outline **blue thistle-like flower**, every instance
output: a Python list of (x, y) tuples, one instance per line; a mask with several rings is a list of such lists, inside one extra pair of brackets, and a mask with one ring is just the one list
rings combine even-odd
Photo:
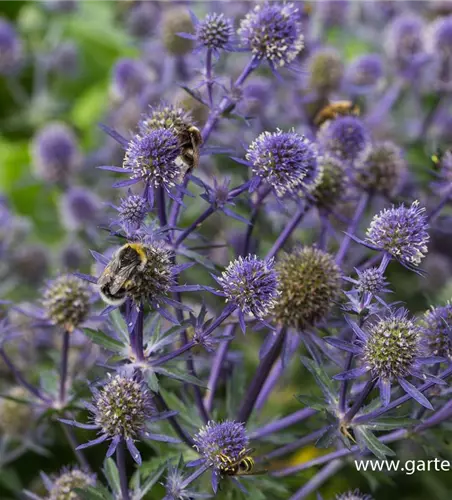
[(354, 344), (345, 343), (341, 345), (336, 344), (334, 339), (327, 339), (331, 344), (355, 354), (358, 360), (358, 367), (342, 373), (333, 378), (340, 380), (354, 379), (367, 373), (379, 384), (381, 402), (385, 406), (389, 405), (391, 392), (391, 383), (397, 381), (404, 391), (428, 409), (432, 409), (430, 402), (415, 386), (408, 382), (407, 377), (414, 377), (424, 381), (428, 378), (436, 383), (444, 383), (437, 378), (422, 371), (422, 365), (438, 362), (438, 358), (425, 357), (421, 326), (408, 317), (408, 313), (404, 308), (397, 311), (392, 312), (386, 317), (377, 319), (366, 331), (350, 320), (349, 323), (356, 335), (357, 339)]
[(383, 36), (385, 50), (389, 58), (397, 70), (402, 75), (406, 77), (415, 76), (418, 69), (427, 61), (425, 49), (425, 37), (426, 31), (424, 22), (422, 18), (415, 14), (410, 13), (406, 14), (401, 14), (392, 20)]
[(434, 55), (449, 57), (452, 57), (452, 15), (437, 18), (429, 27), (427, 37), (427, 42), (430, 52)]
[(268, 3), (262, 5), (257, 5), (241, 22), (238, 32), (244, 46), (252, 52), (257, 59), (267, 59), (273, 68), (279, 68), (291, 64), (304, 47), (304, 37), (302, 33), (302, 27), (300, 13), (293, 3), (276, 4)]
[(91, 430), (98, 430), (99, 437), (81, 445), (76, 449), (82, 449), (99, 444), (107, 440), (111, 440), (107, 453), (107, 458), (112, 455), (121, 441), (125, 442), (130, 453), (135, 461), (141, 466), (141, 456), (134, 443), (138, 440), (143, 438), (172, 443), (180, 442), (172, 437), (152, 433), (148, 431), (148, 424), (173, 416), (178, 412), (170, 411), (159, 414), (154, 404), (152, 396), (147, 386), (142, 380), (138, 374), (124, 371), (113, 376), (108, 373), (108, 381), (100, 389), (92, 388), (94, 398), (92, 403), (85, 403), (86, 408), (90, 411), (93, 424), (82, 424), (71, 420), (61, 419), (63, 423)]
[(365, 189), (388, 196), (393, 196), (398, 194), (404, 182), (407, 172), (406, 163), (401, 150), (397, 145), (390, 141), (385, 141), (372, 144), (356, 162), (354, 170), (356, 181)]
[(76, 230), (85, 228), (88, 226), (94, 226), (100, 220), (101, 201), (96, 194), (86, 189), (74, 187), (76, 188), (71, 188), (62, 195), (60, 202), (61, 218), (65, 227), (71, 230)]
[(190, 500), (200, 498), (210, 498), (211, 495), (196, 492), (188, 488), (190, 483), (187, 484), (187, 478), (183, 471), (179, 469), (177, 465), (170, 463), (168, 465), (168, 470), (166, 478), (165, 487), (166, 493), (163, 500)]
[(156, 129), (173, 129), (177, 130), (182, 129), (186, 129), (191, 125), (193, 121), (189, 111), (180, 106), (175, 106), (164, 103), (158, 106), (150, 106), (149, 109), (140, 121), (139, 126), (140, 133), (144, 135)]
[(34, 171), (37, 176), (45, 181), (55, 183), (63, 183), (68, 181), (72, 174), (76, 172), (81, 164), (81, 157), (78, 146), (77, 140), (73, 132), (65, 124), (54, 122), (46, 125), (40, 129), (33, 139), (32, 148), (32, 155)]
[(425, 343), (431, 356), (439, 356), (448, 359), (452, 359), (452, 304), (448, 303), (444, 306), (433, 307), (425, 313), (423, 320), (424, 329), (423, 330)]
[(315, 182), (310, 188), (309, 192), (315, 203), (320, 209), (331, 210), (337, 203), (343, 199), (346, 192), (348, 178), (346, 174), (346, 170), (342, 161), (328, 154), (319, 158), (319, 174)]
[(415, 200), (409, 208), (403, 205), (396, 208), (385, 209), (378, 214), (374, 216), (368, 229), (366, 235), (366, 242), (375, 247), (386, 252), (408, 267), (418, 266), (427, 253), (427, 244), (429, 240), (427, 219), (425, 213), (425, 208), (419, 206), (419, 202)]
[(130, 194), (121, 200), (120, 206), (118, 207), (119, 219), (120, 223), (125, 229), (127, 233), (137, 229), (141, 226), (144, 221), (149, 210), (149, 206), (146, 200), (141, 196), (128, 193)]
[(139, 94), (152, 79), (152, 73), (148, 67), (141, 61), (133, 59), (124, 58), (117, 61), (113, 69), (112, 78), (112, 90), (114, 97), (122, 99)]
[(246, 315), (251, 315), (259, 319), (265, 318), (272, 310), (279, 295), (277, 274), (274, 269), (274, 260), (261, 260), (255, 255), (248, 255), (246, 258), (240, 257), (229, 264), (229, 265), (219, 278), (215, 278), (221, 286), (227, 302), (234, 305), (239, 308), (241, 316)]
[(161, 22), (162, 42), (169, 54), (176, 56), (182, 56), (192, 51), (193, 47), (193, 42), (182, 38), (178, 33), (189, 33), (192, 28), (192, 19), (188, 11), (180, 6), (172, 6), (166, 8), (163, 12)]
[(279, 129), (276, 133), (264, 132), (248, 147), (246, 158), (250, 165), (255, 176), (253, 180), (251, 189), (255, 189), (262, 180), (275, 191), (277, 196), (283, 196), (287, 194), (300, 195), (314, 183), (318, 174), (318, 154), (315, 145), (305, 137), (294, 132), (283, 132)]
[(224, 455), (228, 457), (232, 460), (237, 460), (241, 452), (248, 447), (249, 442), (244, 424), (231, 420), (226, 420), (221, 422), (210, 421), (203, 427), (199, 431), (193, 438), (196, 450), (203, 456), (205, 461), (211, 466), (220, 470), (224, 466), (224, 462), (221, 460), (220, 455)]
[(354, 92), (366, 92), (374, 87), (380, 81), (383, 76), (384, 71), (382, 57), (378, 54), (365, 54), (354, 59), (348, 67), (346, 71), (346, 80)]
[(361, 293), (369, 293), (375, 295), (377, 295), (383, 292), (387, 292), (390, 290), (386, 289), (388, 283), (385, 278), (384, 273), (378, 268), (373, 267), (362, 271), (357, 271), (358, 275), (358, 279), (356, 283), (358, 291)]
[(137, 182), (143, 180), (150, 186), (155, 188), (164, 187), (167, 192), (179, 181), (183, 171), (182, 166), (175, 161), (181, 153), (177, 136), (173, 130), (169, 129), (156, 129), (150, 131), (144, 135), (136, 135), (130, 142), (125, 154), (123, 165), (124, 170), (131, 174), (131, 179), (135, 179)]
[(370, 137), (368, 131), (363, 123), (359, 118), (351, 116), (341, 116), (333, 120), (326, 122), (319, 131), (318, 138), (321, 145), (326, 151), (342, 160), (352, 162), (356, 160), (359, 156), (363, 154), (370, 145)]
[(307, 85), (309, 90), (314, 91), (321, 95), (326, 95), (338, 89), (341, 83), (344, 72), (344, 66), (341, 55), (335, 48), (328, 47), (324, 47), (313, 52), (306, 63), (308, 75), (308, 80)]
[(151, 36), (156, 27), (158, 18), (160, 13), (160, 9), (158, 4), (154, 2), (140, 2), (131, 7), (127, 13), (126, 24), (127, 29), (130, 34), (138, 38), (143, 38)]
[(22, 43), (13, 25), (3, 18), (0, 18), (0, 74), (6, 74), (10, 73), (15, 69), (16, 69), (23, 55), (22, 47)]
[(62, 275), (49, 283), (44, 292), (43, 297), (43, 305), (46, 318), (53, 324), (61, 327), (71, 332), (87, 319), (90, 310), (91, 294), (89, 290), (88, 285), (77, 277), (70, 275)]
[[(70, 468), (66, 467), (55, 477), (50, 477), (41, 471), (41, 477), (48, 492), (48, 496), (45, 497), (46, 500), (79, 500), (79, 495), (73, 490), (78, 489), (83, 489), (89, 486), (96, 486), (96, 475), (77, 467)], [(33, 496), (32, 498), (37, 498), (39, 497)]]

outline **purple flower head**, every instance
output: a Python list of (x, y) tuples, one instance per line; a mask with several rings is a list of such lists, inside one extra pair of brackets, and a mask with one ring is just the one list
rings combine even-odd
[(65, 329), (71, 332), (87, 319), (90, 309), (91, 294), (87, 284), (77, 277), (70, 275), (62, 275), (49, 283), (44, 291), (43, 298), (43, 306), (46, 318), (52, 323)]
[(149, 210), (149, 206), (146, 200), (140, 195), (129, 194), (127, 197), (122, 199), (118, 210), (120, 223), (125, 228), (127, 232), (138, 229), (144, 221)]
[(407, 171), (406, 163), (401, 150), (397, 145), (390, 141), (376, 142), (364, 152), (355, 163), (355, 178), (359, 185), (371, 192), (378, 193), (391, 197), (398, 194), (406, 177)]
[(300, 13), (293, 3), (278, 4), (274, 3), (267, 3), (263, 5), (258, 5), (242, 20), (238, 33), (244, 46), (250, 50), (259, 59), (267, 59), (272, 67), (277, 68), (289, 65), (293, 62), (304, 46), (304, 39), (300, 17)]
[(64, 224), (68, 229), (73, 230), (82, 229), (89, 225), (93, 226), (99, 221), (101, 205), (101, 201), (96, 194), (86, 189), (74, 187), (70, 189), (63, 194), (60, 201), (60, 205), (62, 220)]
[(357, 159), (360, 155), (364, 153), (370, 144), (370, 137), (368, 132), (362, 121), (358, 118), (351, 116), (341, 116), (333, 120), (326, 122), (320, 130), (318, 136), (319, 142), (328, 153), (342, 160), (352, 162)]
[(315, 182), (310, 188), (309, 192), (318, 207), (327, 210), (334, 208), (335, 205), (343, 199), (345, 194), (348, 180), (343, 162), (337, 158), (327, 154), (319, 159), (319, 174)]
[(117, 61), (113, 69), (112, 80), (112, 91), (116, 97), (122, 99), (139, 94), (144, 88), (148, 82), (152, 80), (152, 71), (142, 62), (138, 60), (124, 58)]
[(179, 106), (175, 106), (165, 103), (158, 106), (150, 106), (148, 111), (142, 118), (139, 124), (139, 129), (141, 134), (144, 135), (156, 129), (183, 129), (189, 127), (193, 121), (189, 111)]
[(338, 26), (345, 24), (349, 16), (350, 12), (350, 0), (326, 0), (319, 2), (315, 3), (316, 10), (318, 10), (321, 22), (327, 27)]
[(358, 367), (333, 377), (340, 380), (356, 378), (369, 372), (372, 379), (378, 382), (380, 390), (380, 397), (384, 406), (388, 405), (390, 401), (391, 383), (396, 382), (412, 397), (425, 407), (433, 409), (427, 398), (406, 379), (411, 376), (423, 380), (430, 378), (437, 382), (436, 377), (430, 376), (422, 371), (422, 365), (426, 363), (435, 363), (438, 359), (426, 358), (421, 326), (408, 317), (407, 310), (399, 309), (386, 317), (377, 319), (367, 330), (363, 330), (354, 323), (350, 322), (357, 338), (354, 344), (339, 347), (356, 353), (358, 361)]
[(273, 189), (277, 196), (292, 195), (299, 195), (315, 182), (318, 174), (318, 154), (315, 145), (305, 137), (294, 132), (283, 132), (279, 129), (276, 133), (264, 132), (249, 146), (245, 158), (250, 162), (252, 170), (258, 181), (262, 180)]
[(199, 431), (193, 438), (196, 450), (201, 454), (208, 465), (220, 471), (225, 463), (221, 460), (220, 455), (224, 455), (233, 461), (237, 461), (242, 451), (248, 447), (249, 442), (244, 424), (229, 420), (218, 423), (214, 421), (210, 421), (203, 427)]
[(76, 138), (73, 132), (64, 124), (56, 122), (45, 125), (36, 135), (33, 140), (32, 147), (33, 167), (36, 175), (45, 181), (50, 182), (58, 182), (62, 183), (67, 182), (73, 173), (77, 171), (81, 163), (81, 158)]
[(64, 468), (58, 476), (50, 478), (46, 474), (41, 474), (43, 478), (45, 486), (48, 491), (48, 495), (46, 498), (49, 500), (78, 500), (79, 496), (74, 490), (79, 489), (83, 489), (89, 486), (96, 486), (96, 475), (78, 468)]
[(15, 251), (13, 257), (13, 265), (16, 276), (23, 282), (31, 285), (35, 285), (41, 282), (44, 277), (45, 277), (49, 267), (49, 253), (47, 248), (37, 244), (25, 245), (27, 244), (21, 244)]
[(402, 205), (396, 208), (384, 209), (378, 214), (374, 216), (368, 229), (366, 235), (366, 241), (372, 245), (387, 252), (402, 263), (409, 267), (414, 266), (418, 266), (427, 253), (427, 244), (429, 240), (427, 219), (425, 213), (425, 208), (420, 208), (417, 200), (409, 207)]
[(17, 34), (13, 26), (9, 22), (2, 18), (0, 18), (0, 74), (7, 74), (12, 72), (16, 68), (22, 57), (22, 43)]
[(336, 500), (373, 500), (373, 497), (370, 495), (365, 495), (361, 493), (357, 488), (356, 490), (347, 492), (336, 496)]
[(111, 441), (106, 457), (112, 456), (120, 442), (125, 442), (130, 453), (136, 462), (141, 466), (141, 456), (134, 443), (138, 440), (144, 438), (167, 442), (180, 442), (172, 437), (150, 433), (147, 426), (153, 422), (168, 418), (177, 413), (170, 411), (159, 414), (154, 404), (152, 396), (147, 386), (143, 381), (140, 374), (125, 369), (124, 371), (113, 376), (109, 374), (107, 382), (99, 389), (93, 388), (93, 402), (84, 404), (91, 414), (92, 424), (83, 424), (73, 421), (61, 419), (63, 423), (91, 430), (98, 430), (99, 437), (80, 446), (76, 449), (82, 449), (99, 444), (107, 440)]
[(385, 291), (389, 291), (385, 288), (388, 284), (385, 278), (384, 274), (379, 268), (374, 267), (361, 271), (357, 271), (358, 273), (357, 288), (360, 293), (367, 293), (377, 295)]
[(309, 90), (321, 95), (325, 95), (338, 89), (340, 86), (344, 72), (344, 66), (341, 55), (335, 48), (329, 47), (326, 47), (315, 50), (310, 56), (306, 64), (308, 75), (308, 80), (307, 85)]
[(233, 41), (234, 33), (234, 29), (232, 21), (224, 16), (224, 14), (210, 13), (196, 25), (196, 33), (195, 38), (200, 46), (217, 51), (231, 48), (231, 42)]
[(434, 55), (449, 57), (452, 57), (452, 15), (448, 15), (450, 16), (437, 18), (430, 26), (428, 31), (427, 42), (430, 52)]
[(416, 70), (420, 68), (426, 61), (425, 44), (425, 25), (423, 20), (420, 16), (411, 13), (407, 14), (401, 14), (395, 18), (388, 26), (383, 36), (384, 44), (387, 55), (398, 71), (403, 75), (408, 77), (416, 74)]
[(128, 170), (131, 174), (131, 179), (143, 180), (153, 187), (157, 188), (163, 186), (167, 191), (174, 186), (180, 179), (182, 172), (182, 166), (176, 163), (176, 159), (180, 154), (179, 141), (174, 131), (169, 129), (157, 129), (149, 131), (146, 135), (137, 135), (130, 141), (124, 157), (123, 168)]
[(346, 79), (348, 84), (351, 85), (353, 90), (358, 92), (361, 91), (366, 91), (375, 86), (381, 79), (384, 71), (382, 57), (378, 54), (365, 54), (354, 59), (351, 63), (346, 72)]
[(231, 263), (217, 280), (222, 287), (227, 302), (236, 305), (240, 310), (242, 314), (249, 315), (262, 319), (266, 317), (272, 310), (279, 295), (277, 274), (274, 269), (274, 260), (261, 260), (255, 255), (248, 255), (246, 258), (240, 257)]
[(62, 76), (67, 78), (74, 77), (79, 73), (79, 51), (77, 45), (72, 42), (63, 42), (54, 50), (50, 57), (49, 64), (53, 71), (54, 71)]
[(137, 4), (132, 6), (127, 14), (126, 23), (127, 29), (130, 34), (138, 38), (142, 38), (149, 37), (154, 32), (159, 16), (159, 7), (157, 3), (153, 2), (140, 2)]
[(210, 495), (197, 492), (189, 488), (190, 482), (186, 480), (188, 475), (184, 474), (184, 470), (181, 463), (175, 465), (170, 462), (169, 461), (165, 484), (166, 493), (162, 500), (190, 500), (200, 498), (210, 498)]
[(448, 359), (452, 359), (452, 304), (448, 303), (444, 306), (433, 307), (425, 313), (423, 320), (423, 328), (424, 338), (429, 354), (433, 356), (439, 356)]
[(187, 10), (180, 6), (165, 6), (162, 16), (161, 23), (162, 38), (163, 44), (169, 54), (176, 56), (182, 56), (187, 54), (193, 50), (193, 42), (181, 37), (178, 33), (189, 33), (192, 29), (193, 25), (191, 16)]

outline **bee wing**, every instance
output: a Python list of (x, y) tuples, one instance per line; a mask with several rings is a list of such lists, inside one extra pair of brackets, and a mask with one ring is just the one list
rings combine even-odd
[(116, 294), (124, 285), (133, 273), (138, 264), (134, 263), (130, 264), (120, 268), (117, 262), (112, 262), (107, 266), (102, 274), (99, 278), (98, 283), (101, 287), (108, 284), (109, 286), (109, 292), (112, 294)]

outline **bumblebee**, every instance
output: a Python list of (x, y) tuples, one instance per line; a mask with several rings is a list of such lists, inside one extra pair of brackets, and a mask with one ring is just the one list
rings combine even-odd
[(191, 171), (199, 166), (200, 154), (200, 148), (203, 143), (203, 139), (200, 130), (193, 125), (183, 124), (183, 125), (174, 127), (176, 132), (181, 150), (180, 160), (185, 165), (186, 169), (185, 175), (191, 172)]
[(359, 116), (360, 112), (359, 106), (351, 101), (345, 100), (330, 102), (322, 108), (320, 110), (316, 115), (314, 119), (314, 124), (319, 127), (327, 121), (332, 120), (340, 116), (349, 116), (347, 115)]
[(445, 151), (441, 150), (443, 149), (438, 148), (435, 153), (434, 152), (431, 156), (431, 160), (434, 169), (439, 170), (441, 166), (442, 161), (446, 153), (451, 152), (452, 152), (452, 148)]
[(267, 471), (254, 471), (255, 464), (254, 460), (250, 455), (255, 449), (246, 449), (244, 448), (239, 454), (236, 460), (231, 459), (230, 457), (224, 454), (220, 454), (219, 457), (221, 464), (220, 469), (223, 474), (230, 476), (253, 475), (259, 474), (263, 474)]
[(130, 290), (134, 285), (134, 280), (139, 273), (143, 272), (148, 262), (148, 258), (145, 246), (140, 243), (127, 243), (117, 250), (97, 281), (101, 298), (108, 304), (118, 306), (124, 303), (128, 295)]

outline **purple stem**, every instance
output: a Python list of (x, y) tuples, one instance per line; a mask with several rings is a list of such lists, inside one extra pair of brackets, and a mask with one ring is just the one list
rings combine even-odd
[(67, 372), (68, 374), (68, 360), (70, 341), (70, 332), (65, 329), (63, 336), (63, 343), (61, 355), (60, 377), (59, 400), (60, 404), (64, 406), (66, 398)]
[[(212, 365), (208, 382), (207, 389), (204, 399), (204, 405), (209, 413), (212, 409), (213, 402), (222, 366), (226, 358), (228, 350), (231, 340), (227, 340), (222, 342), (218, 348)], [(225, 335), (229, 336), (233, 335), (236, 325), (232, 324), (227, 326), (225, 330)]]
[(158, 215), (160, 224), (161, 227), (165, 227), (167, 224), (166, 206), (165, 201), (165, 193), (164, 189), (161, 185), (160, 187), (156, 189), (155, 195), (156, 199)]
[[(364, 424), (375, 419), (393, 409), (399, 406), (413, 398), (410, 395), (406, 394), (402, 396), (391, 402), (387, 406), (383, 407), (383, 406), (371, 412), (361, 416), (357, 417), (353, 422), (355, 424)], [(425, 383), (421, 386), (417, 388), (420, 392), (424, 392), (435, 385), (436, 385), (434, 381), (430, 381)], [(446, 370), (437, 376), (442, 379), (446, 379), (452, 376), (452, 366), (449, 366)]]
[(180, 491), (182, 491), (205, 472), (209, 469), (209, 465), (208, 464), (204, 464), (184, 480), (180, 486)]
[(130, 500), (130, 497), (128, 485), (128, 481), (126, 469), (125, 450), (124, 440), (122, 438), (117, 446), (116, 451), (116, 458), (117, 466), (119, 473), (120, 484), (121, 494), (121, 500)]
[(177, 248), (187, 237), (189, 235), (201, 225), (209, 216), (213, 214), (215, 210), (213, 206), (211, 205), (188, 227), (182, 232), (175, 242), (173, 247)]
[(452, 192), (452, 184), (443, 194), (441, 199), (437, 205), (428, 215), (427, 220), (430, 221), (435, 218), (444, 207), (450, 200)]
[(301, 220), (308, 211), (311, 205), (306, 204), (300, 207), (286, 226), (283, 231), (277, 239), (272, 247), (268, 253), (265, 259), (269, 259), (275, 256), (285, 243), (292, 233), (296, 228)]
[(362, 194), (356, 209), (355, 214), (347, 230), (348, 235), (347, 233), (344, 237), (342, 241), (339, 249), (336, 256), (336, 264), (340, 267), (347, 252), (351, 239), (350, 235), (354, 235), (356, 231), (370, 199), (370, 195), (366, 192)]
[(250, 219), (250, 223), (247, 227), (244, 243), (242, 254), (244, 256), (248, 255), (251, 242), (251, 237), (261, 209), (264, 199), (271, 193), (271, 188), (267, 188), (259, 193), (255, 204), (252, 211)]
[(189, 341), (188, 343), (179, 348), (174, 351), (167, 354), (150, 363), (153, 366), (159, 366), (177, 357), (178, 357), (192, 348), (197, 344), (193, 341)]
[(294, 413), (275, 421), (255, 430), (249, 434), (250, 439), (260, 439), (268, 435), (278, 432), (298, 423), (310, 417), (318, 412), (309, 408), (304, 408)]
[(452, 401), (447, 401), (445, 405), (428, 418), (423, 422), (414, 428), (414, 432), (421, 432), (426, 429), (438, 425), (446, 420), (450, 420), (452, 416)]
[(326, 431), (327, 427), (314, 431), (307, 435), (286, 445), (276, 449), (256, 459), (256, 462), (263, 462), (271, 460), (288, 454), (301, 448), (306, 445), (318, 440)]
[(207, 49), (206, 60), (206, 79), (208, 98), (209, 106), (211, 110), (213, 107), (213, 96), (212, 89), (213, 85), (212, 76), (212, 49), (208, 48), (210, 49)]
[(377, 383), (376, 379), (368, 381), (351, 408), (346, 414), (343, 419), (343, 423), (346, 424), (350, 422), (363, 405), (366, 399), (369, 395)]
[(142, 303), (140, 303), (138, 315), (134, 329), (134, 335), (132, 336), (133, 342), (133, 347), (134, 351), (137, 361), (144, 361), (145, 359), (143, 341), (144, 316), (144, 308)]
[(268, 376), (272, 367), (281, 351), (286, 334), (286, 330), (285, 327), (280, 327), (276, 333), (276, 337), (271, 347), (266, 355), (261, 361), (257, 369), (254, 377), (244, 397), (243, 403), (238, 412), (236, 421), (245, 423), (248, 421), (260, 392)]
[(13, 363), (9, 357), (4, 350), (0, 347), (0, 355), (3, 360), (19, 384), (20, 384), (32, 394), (39, 399), (47, 403), (52, 403), (51, 399), (43, 395), (39, 389), (35, 387), (26, 380), (22, 374)]
[(289, 500), (303, 500), (309, 495), (317, 490), (321, 485), (344, 466), (344, 463), (340, 460), (334, 460), (328, 464), (320, 471), (316, 474), (295, 493)]
[[(271, 475), (277, 477), (283, 477), (297, 473), (303, 470), (305, 470), (317, 465), (321, 465), (325, 463), (357, 453), (362, 453), (358, 446), (354, 445), (350, 449), (344, 448), (313, 459), (309, 461), (279, 470), (272, 473)], [(400, 429), (379, 438), (378, 438), (381, 443), (391, 443), (407, 437), (410, 432), (405, 429)]]

